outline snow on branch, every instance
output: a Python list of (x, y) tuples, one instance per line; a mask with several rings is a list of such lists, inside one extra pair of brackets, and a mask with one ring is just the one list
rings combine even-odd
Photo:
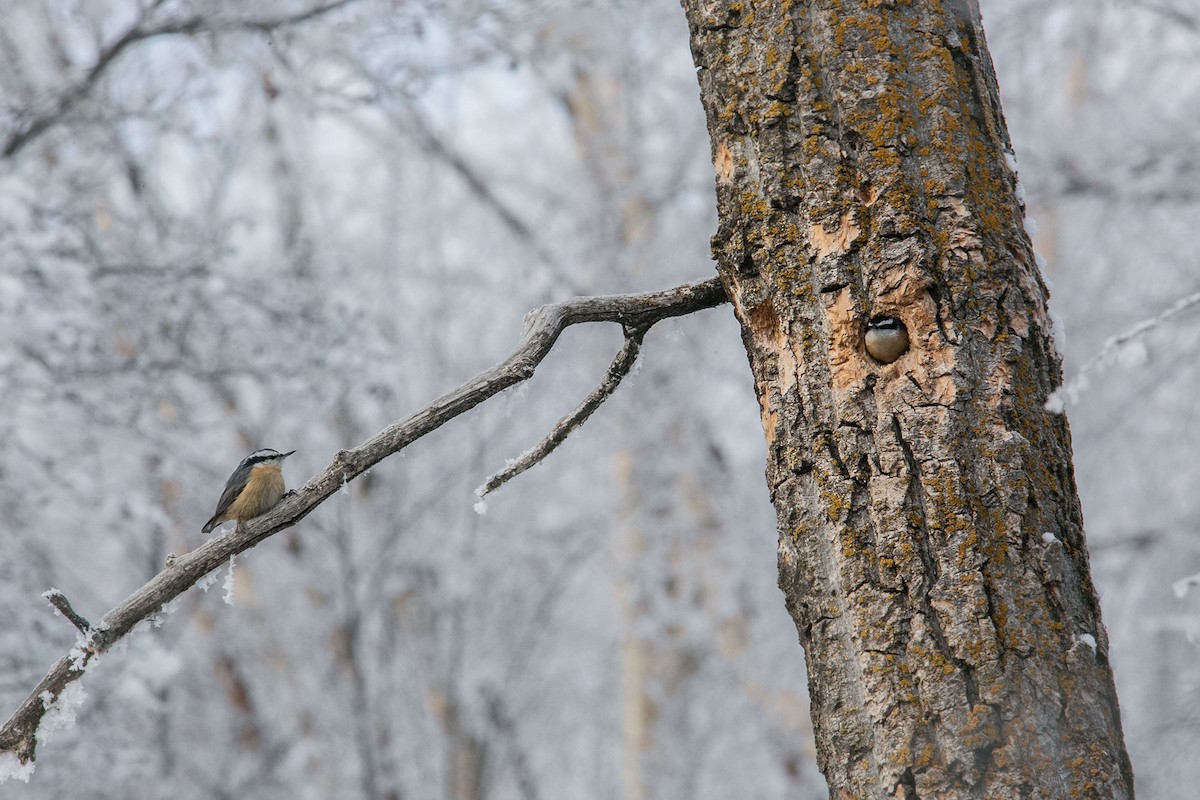
[(1139, 323), (1123, 333), (1110, 337), (1104, 344), (1098, 353), (1085, 363), (1075, 375), (1052, 393), (1046, 403), (1044, 408), (1053, 413), (1062, 413), (1068, 403), (1074, 403), (1083, 391), (1089, 386), (1092, 373), (1106, 366), (1121, 356), (1125, 346), (1200, 303), (1200, 291), (1182, 298), (1166, 310), (1157, 316)]
[[(87, 633), (71, 651), (59, 659), (0, 729), (0, 765), (11, 767), (0, 770), (0, 776), (26, 777), (35, 757), (39, 725), (69, 687), (79, 680), (92, 662), (129, 633), (135, 625), (158, 614), (167, 604), (239, 553), (296, 524), (344, 485), (386, 458), (509, 387), (530, 378), (566, 328), (579, 323), (606, 322), (621, 324), (626, 331), (645, 331), (663, 319), (685, 315), (728, 302), (720, 280), (714, 278), (657, 292), (576, 298), (538, 308), (526, 316), (521, 342), (506, 359), (403, 419), (393, 423), (354, 449), (338, 451), (331, 464), (297, 491), (291, 492), (274, 508), (227, 533), (212, 538), (192, 551), (169, 560), (165, 568), (87, 629)], [(635, 345), (629, 364), (637, 357)]]
[(584, 423), (615, 391), (634, 366), (647, 328), (639, 327), (627, 330), (624, 345), (611, 364), (603, 380), (574, 411), (561, 419), (550, 432), (535, 446), (509, 462), (503, 469), (488, 477), (475, 493), (481, 501), (488, 494), (543, 460), (563, 443), (570, 434)]
[(135, 44), (160, 37), (243, 31), (269, 33), (281, 28), (301, 24), (341, 8), (358, 0), (334, 0), (297, 12), (278, 16), (219, 19), (211, 19), (196, 15), (150, 24), (148, 18), (164, 4), (164, 0), (157, 0), (143, 9), (140, 18), (121, 35), (101, 48), (92, 66), (75, 82), (61, 90), (58, 95), (47, 103), (45, 109), (28, 117), (10, 133), (0, 146), (0, 157), (11, 158), (33, 140), (60, 121), (82, 100), (86, 98), (121, 54)]
[(85, 636), (90, 633), (91, 625), (86, 619), (75, 611), (67, 597), (60, 590), (53, 588), (41, 595), (53, 606)]

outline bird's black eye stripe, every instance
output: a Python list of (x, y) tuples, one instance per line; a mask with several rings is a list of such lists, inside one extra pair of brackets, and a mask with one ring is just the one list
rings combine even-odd
[(247, 457), (243, 463), (247, 466), (250, 466), (279, 458), (280, 454), (274, 451), (261, 454), (253, 454)]

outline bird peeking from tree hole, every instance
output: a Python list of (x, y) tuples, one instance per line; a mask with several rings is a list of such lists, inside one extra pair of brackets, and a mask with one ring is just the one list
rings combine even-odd
[(284, 496), (286, 489), (281, 470), (282, 461), (295, 452), (282, 453), (269, 448), (257, 450), (245, 458), (228, 478), (214, 514), (202, 529), (202, 533), (208, 534), (221, 523), (233, 519), (239, 524), (262, 514), (276, 505)]
[(865, 336), (865, 349), (875, 360), (886, 364), (894, 362), (909, 349), (909, 337), (904, 323), (898, 318), (886, 316), (876, 316), (869, 321)]

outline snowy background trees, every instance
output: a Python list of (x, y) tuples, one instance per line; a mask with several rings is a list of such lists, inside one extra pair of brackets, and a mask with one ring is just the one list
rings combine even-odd
[[(53, 585), (93, 619), (157, 571), (168, 553), (194, 548), (228, 471), (260, 445), (299, 450), (284, 472), (298, 486), (333, 456), (506, 355), (529, 308), (571, 295), (654, 289), (711, 275), (712, 170), (683, 16), (675, 1), (445, 0), (229, 3), (179, 0), (2, 1), (0, 39), (0, 473), (0, 695), (5, 717), (75, 637), (39, 595)], [(733, 316), (725, 307), (656, 326), (629, 383), (550, 460), (490, 497), (485, 516), (472, 511), (474, 487), (533, 442), (595, 385), (621, 341), (615, 329), (571, 329), (531, 383), (389, 459), (299, 525), (239, 559), (231, 609), (217, 587), (189, 592), (175, 610), (88, 673), (78, 724), (44, 745), (30, 786), (5, 784), (4, 796), (59, 797), (82, 784), (101, 797), (824, 797), (812, 762), (800, 648), (775, 583), (774, 523), (762, 479), (762, 432)], [(1068, 376), (1116, 335), (1196, 290), (1196, 110), (1200, 105), (1200, 15), (1185, 4), (988, 1), (982, 7), (1039, 250), (1062, 324)], [(1200, 598), (1173, 596), (1170, 583), (1200, 570), (1193, 525), (1197, 322), (1186, 313), (1123, 347), (1070, 405), (1079, 481), (1131, 752), (1142, 798), (1189, 797), (1198, 780)]]

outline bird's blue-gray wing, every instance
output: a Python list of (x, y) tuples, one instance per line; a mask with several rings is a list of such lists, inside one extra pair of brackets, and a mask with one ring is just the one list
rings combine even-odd
[(206, 527), (213, 524), (232, 504), (237, 498), (245, 487), (249, 479), (252, 467), (248, 466), (239, 466), (230, 477), (227, 482), (210, 521)]

